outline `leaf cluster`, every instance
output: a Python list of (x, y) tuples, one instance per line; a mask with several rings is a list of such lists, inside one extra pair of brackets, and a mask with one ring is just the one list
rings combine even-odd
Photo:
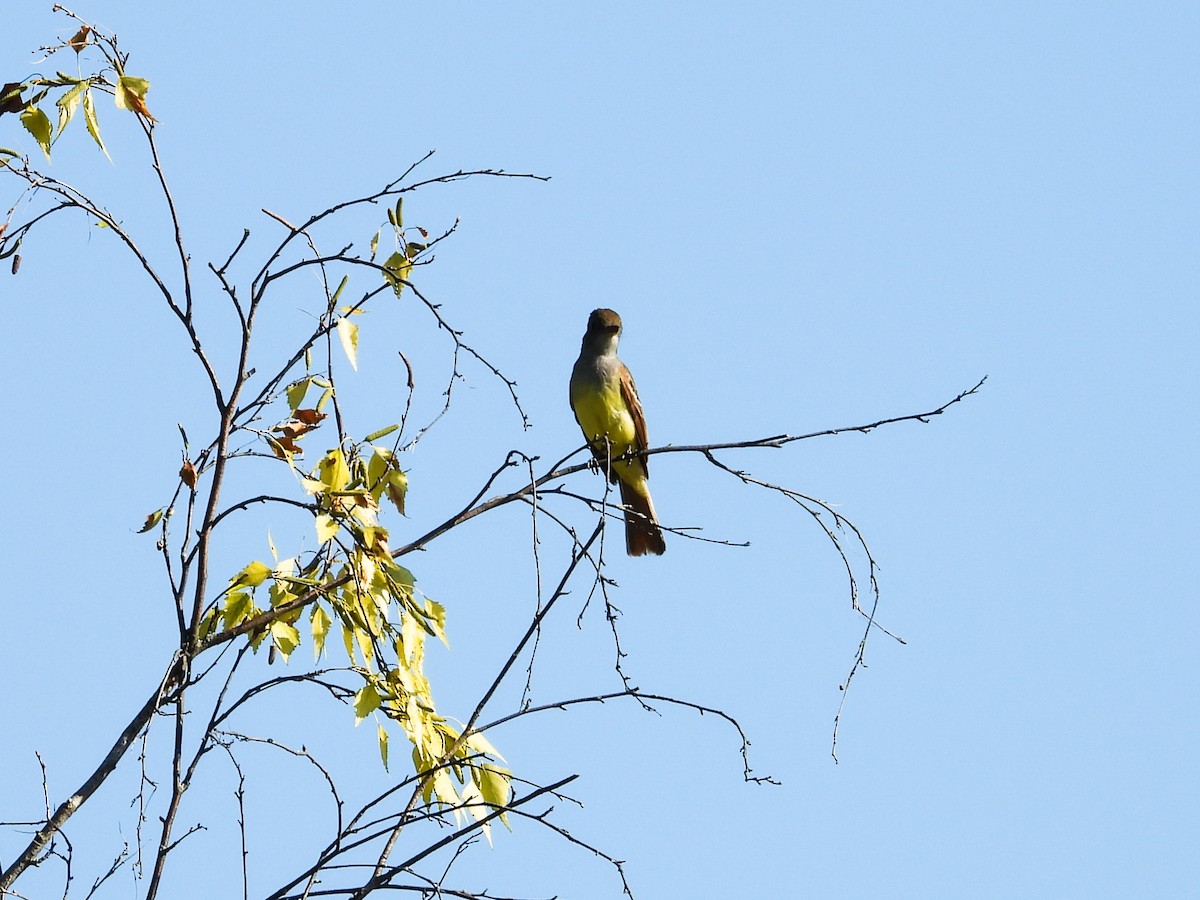
[[(59, 43), (42, 49), (50, 56), (67, 49), (75, 53), (79, 74), (72, 75), (60, 70), (51, 75), (33, 75), (21, 81), (6, 82), (0, 89), (0, 115), (16, 112), (21, 123), (49, 161), (52, 147), (81, 110), (88, 133), (105, 156), (110, 156), (101, 135), (96, 108), (95, 93), (112, 95), (116, 108), (132, 112), (146, 123), (156, 122), (145, 103), (150, 84), (148, 79), (128, 74), (125, 67), (129, 57), (118, 49), (117, 37), (100, 31), (81, 21), (75, 34)], [(17, 151), (0, 146), (0, 165), (20, 155)], [(55, 125), (45, 108), (50, 102), (57, 111)], [(94, 71), (82, 75), (85, 58)]]

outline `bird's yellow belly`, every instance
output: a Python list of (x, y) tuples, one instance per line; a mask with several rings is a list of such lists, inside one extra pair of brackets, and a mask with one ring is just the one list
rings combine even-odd
[(582, 430), (590, 443), (600, 446), (607, 436), (612, 457), (620, 456), (633, 449), (636, 441), (635, 425), (620, 393), (619, 386), (597, 392), (579, 391), (573, 393), (572, 399), (575, 413)]

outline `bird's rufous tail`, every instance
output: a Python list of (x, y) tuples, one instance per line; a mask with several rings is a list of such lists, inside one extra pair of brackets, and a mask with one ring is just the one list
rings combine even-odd
[(652, 500), (648, 491), (643, 483), (641, 492), (620, 479), (619, 483), (622, 502), (625, 507), (626, 545), (628, 556), (641, 556), (647, 554), (662, 555), (665, 551), (665, 540), (657, 519)]

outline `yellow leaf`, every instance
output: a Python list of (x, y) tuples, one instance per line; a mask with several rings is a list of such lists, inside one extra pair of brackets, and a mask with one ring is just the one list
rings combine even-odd
[(299, 632), (295, 627), (280, 620), (275, 620), (271, 625), (270, 629), (272, 641), (286, 662), (291, 653), (299, 646), (300, 642)]
[(473, 730), (466, 739), (467, 746), (476, 751), (500, 759), (505, 759), (484, 736), (482, 733)]
[(319, 660), (324, 648), (325, 640), (331, 625), (331, 619), (322, 606), (314, 605), (311, 617), (311, 630), (314, 646), (314, 661)]
[(319, 543), (324, 544), (334, 538), (338, 531), (340, 526), (332, 517), (323, 513), (316, 516), (315, 521), (315, 525), (317, 536)]
[(325, 490), (325, 486), (318, 480), (304, 476), (300, 476), (300, 483), (302, 487), (308, 494), (313, 495), (321, 493)]
[[(503, 809), (509, 802), (511, 797), (510, 774), (507, 770), (492, 766), (486, 763), (478, 767), (473, 767), (472, 774), (474, 779), (485, 802), (491, 807), (490, 812), (496, 809)], [(509, 828), (507, 812), (501, 812), (498, 818)]]
[(392, 286), (397, 297), (401, 296), (405, 281), (411, 273), (412, 265), (408, 258), (402, 253), (398, 251), (392, 254), (384, 263), (386, 281)]
[(361, 540), (367, 552), (376, 556), (389, 556), (388, 540), (389, 535), (387, 529), (381, 526), (365, 526), (362, 533)]
[(364, 660), (369, 663), (374, 659), (374, 647), (371, 641), (371, 634), (362, 628), (355, 628), (353, 631), (353, 636), (358, 647), (363, 656)]
[(28, 106), (20, 115), (20, 120), (25, 128), (36, 140), (48, 160), (50, 159), (50, 145), (53, 128), (46, 114), (36, 107)]
[(328, 452), (318, 465), (317, 476), (328, 492), (335, 492), (344, 490), (350, 482), (350, 472), (344, 455), (341, 449), (335, 449)]
[[(288, 583), (276, 577), (269, 590), (270, 603), (272, 608), (280, 606), (290, 602), (296, 599), (298, 595), (289, 589)], [(277, 576), (280, 574), (276, 571)]]
[(381, 757), (385, 770), (388, 770), (388, 733), (380, 723), (377, 727), (377, 732)]
[(343, 349), (353, 369), (357, 371), (358, 326), (345, 317), (341, 317), (337, 323), (338, 335)]
[(387, 483), (387, 493), (389, 498), (401, 515), (405, 515), (405, 501), (408, 484), (406, 473), (395, 469), (389, 475)]
[(425, 604), (426, 623), (434, 635), (449, 649), (450, 645), (445, 630), (445, 622), (446, 616), (445, 607), (441, 604), (426, 597)]
[(356, 726), (380, 706), (381, 699), (375, 687), (368, 683), (355, 694), (353, 702), (356, 718), (355, 724)]
[(145, 521), (138, 533), (146, 533), (155, 527), (161, 520), (165, 512), (165, 508), (160, 508), (147, 516)]
[(446, 768), (442, 767), (435, 771), (432, 781), (433, 791), (439, 801), (447, 805), (456, 806), (459, 802), (459, 797)]
[[(480, 822), (488, 816), (491, 812), (477, 786), (474, 782), (469, 782), (463, 786), (461, 793), (461, 801), (463, 805), (476, 822)], [(489, 826), (485, 824), (482, 829), (490, 844), (491, 842)]]
[(382, 481), (388, 470), (392, 454), (385, 448), (372, 447), (373, 453), (367, 465), (367, 482), (376, 500), (382, 492), (383, 485)]
[(239, 591), (230, 593), (227, 597), (222, 614), (225, 630), (233, 627), (255, 613), (250, 594)]
[(59, 121), (57, 131), (60, 135), (65, 127), (73, 117), (78, 108), (83, 95), (87, 89), (89, 83), (85, 80), (76, 83), (62, 94), (56, 102), (59, 112)]
[(272, 573), (272, 568), (259, 561), (253, 561), (234, 576), (231, 580), (231, 585), (243, 585), (251, 587), (255, 587), (263, 583)]
[(83, 99), (83, 103), (84, 117), (88, 132), (107, 158), (111, 159), (101, 137), (92, 94), (90, 89), (84, 92)]

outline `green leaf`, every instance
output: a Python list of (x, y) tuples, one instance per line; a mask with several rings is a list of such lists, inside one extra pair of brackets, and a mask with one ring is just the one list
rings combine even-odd
[(381, 700), (380, 695), (372, 684), (368, 683), (355, 694), (353, 702), (356, 717), (355, 726), (359, 725), (363, 720), (380, 706)]
[(358, 326), (345, 317), (341, 317), (337, 323), (338, 335), (343, 349), (353, 369), (357, 370)]
[(395, 205), (393, 217), (395, 226), (398, 230), (403, 230), (403, 214), (402, 210), (403, 204), (403, 196), (399, 196)]
[(36, 140), (48, 160), (50, 159), (50, 148), (52, 133), (52, 126), (46, 114), (36, 107), (28, 106), (20, 115), (20, 120), (25, 128)]
[(349, 276), (347, 275), (342, 278), (337, 288), (331, 297), (330, 304), (331, 307), (336, 305), (347, 284), (348, 284)]
[(146, 533), (155, 527), (161, 520), (167, 508), (160, 508), (147, 516), (143, 526), (139, 529), (138, 533)]
[(393, 424), (372, 433), (364, 438), (364, 442), (370, 443), (396, 431), (400, 427), (399, 424)]
[(388, 733), (380, 723), (377, 727), (377, 732), (381, 757), (385, 770), (388, 770)]
[(311, 630), (314, 646), (314, 661), (319, 660), (324, 648), (325, 640), (331, 625), (331, 619), (322, 606), (315, 604), (311, 615)]
[(286, 397), (289, 408), (293, 413), (298, 408), (303, 401), (312, 378), (303, 378), (290, 385), (286, 390)]
[(220, 611), (214, 608), (210, 610), (203, 618), (197, 631), (197, 635), (200, 640), (205, 640), (215, 629), (216, 624), (220, 616)]

